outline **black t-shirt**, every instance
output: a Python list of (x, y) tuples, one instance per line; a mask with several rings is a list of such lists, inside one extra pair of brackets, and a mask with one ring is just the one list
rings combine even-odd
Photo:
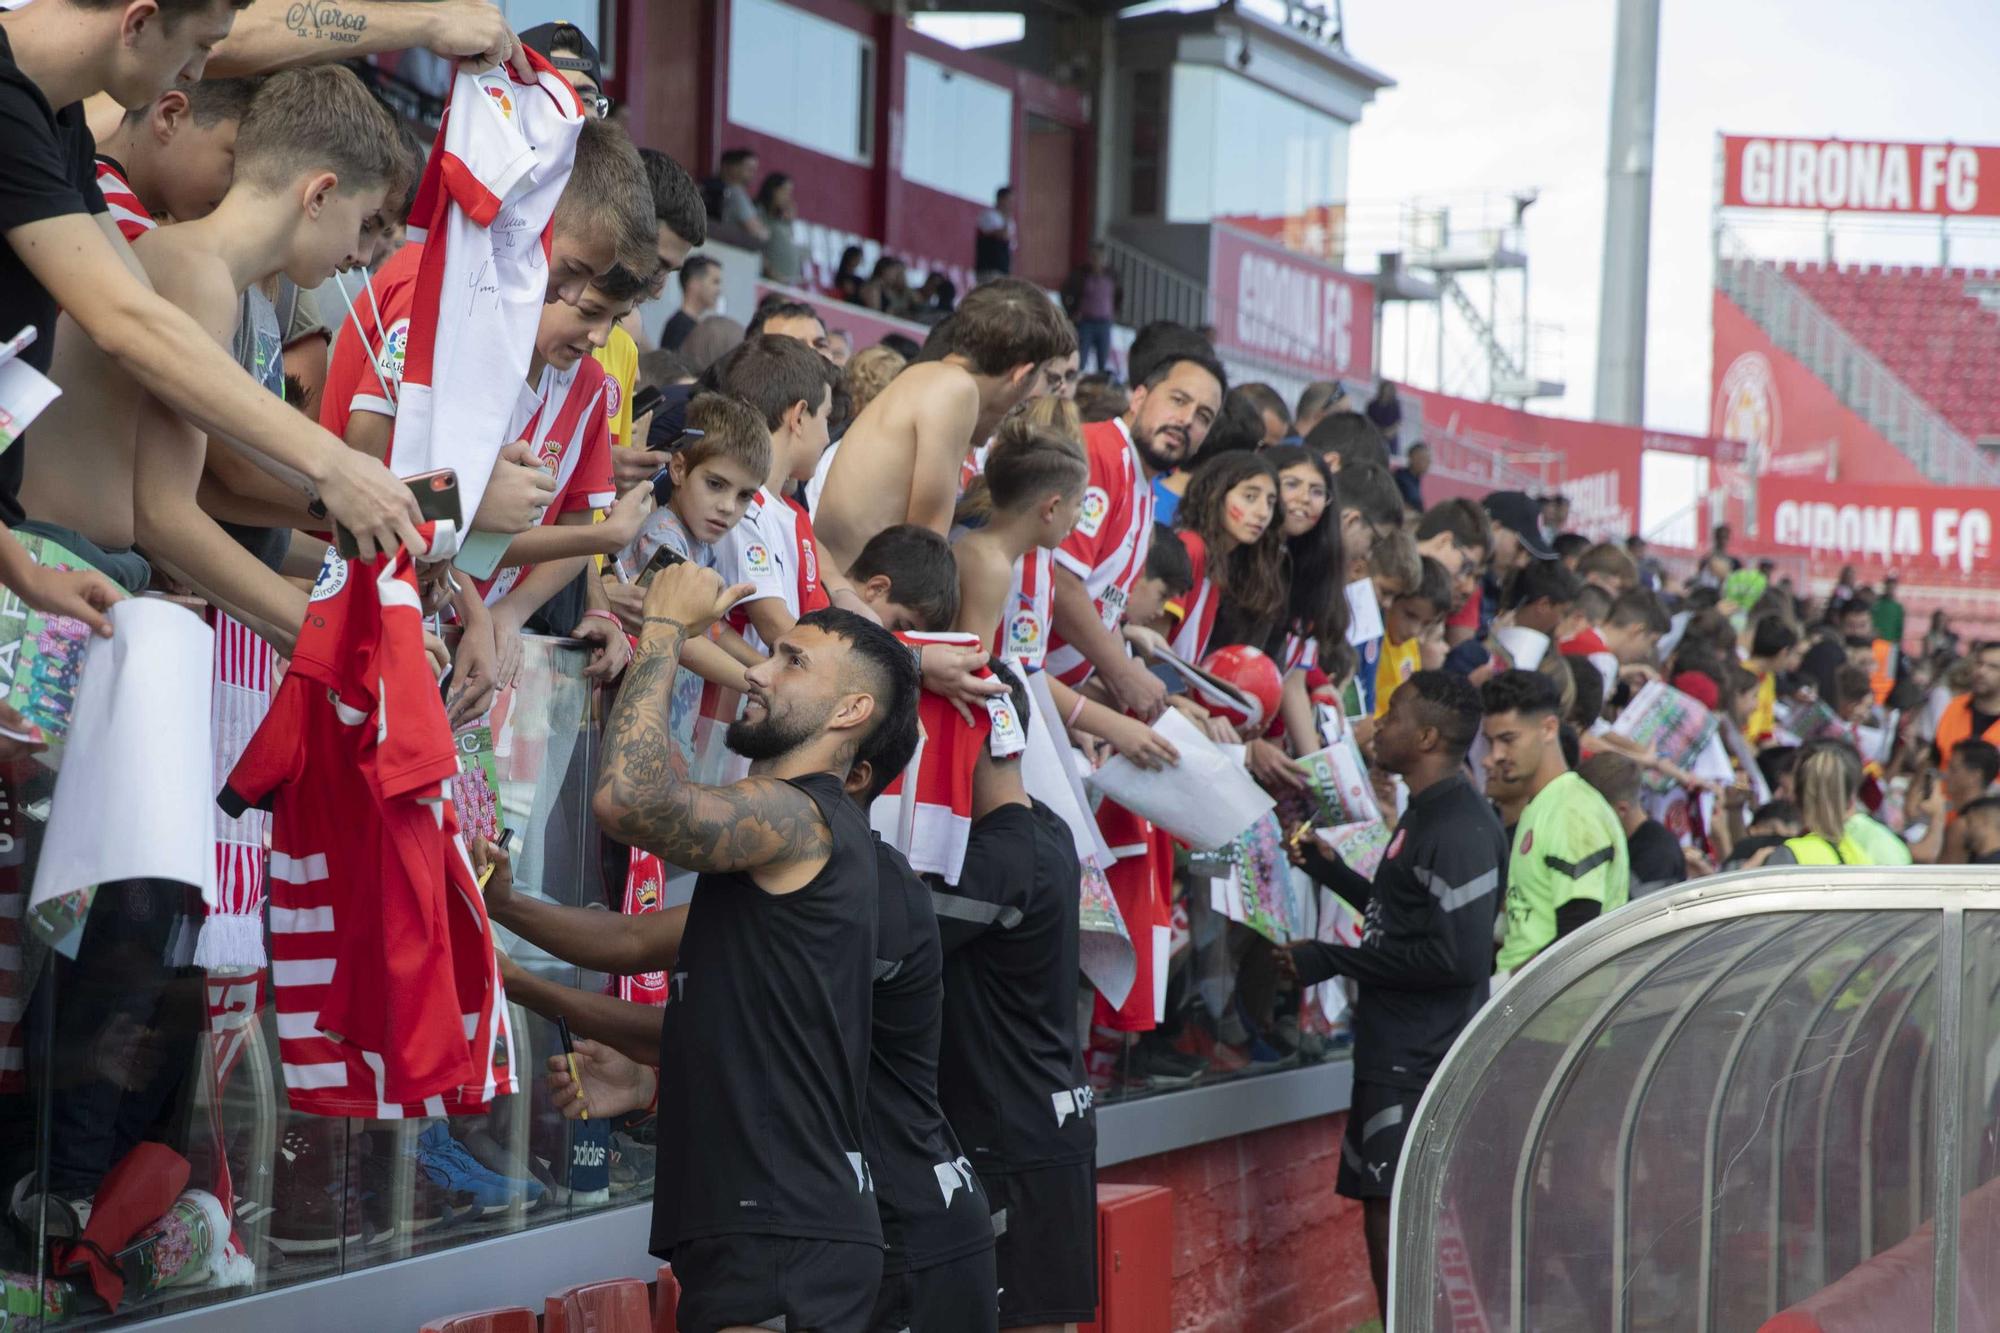
[(871, 1165), (885, 1244), (884, 1273), (922, 1269), (993, 1245), (991, 1208), (939, 1105), (937, 1090), (944, 987), (938, 925), (928, 888), (896, 849), (878, 841), (876, 849), (880, 894), (867, 1103), (866, 1156)]
[(932, 878), (932, 897), (945, 954), (944, 1034), (939, 1063), (939, 1093), (945, 1112), (972, 1162), (982, 1175), (1094, 1160), (1096, 1139), (1091, 1090), (1084, 1076), (1076, 1026), (1080, 870), (1073, 837), (1061, 819), (1040, 803), (1002, 806), (979, 819), (971, 830), (960, 883), (952, 887)]
[(1984, 738), (1996, 723), (2000, 723), (2000, 713), (1991, 713), (1983, 712), (1974, 704), (1971, 709), (1971, 737)]
[(677, 351), (687, 337), (696, 328), (698, 321), (682, 309), (677, 309), (663, 327), (659, 345), (665, 350)]
[[(54, 112), (38, 86), (16, 66), (7, 32), (0, 28), (0, 236), (19, 226), (65, 215), (105, 213), (107, 207), (95, 182), (94, 145), (79, 102)], [(38, 330), (38, 339), (21, 354), (21, 360), (38, 371), (48, 371), (54, 350), (58, 303), (21, 262), (10, 245), (0, 244), (0, 341), (10, 339), (29, 323)], [(0, 520), (12, 526), (23, 519), (18, 497), (23, 473), (25, 437), (0, 454)]]
[(1353, 947), (1311, 942), (1293, 947), (1301, 981), (1309, 985), (1338, 974), (1358, 981), (1353, 1048), (1357, 1078), (1406, 1090), (1424, 1087), (1454, 1039), (1487, 998), (1493, 965), (1493, 923), (1504, 899), (1509, 841), (1491, 807), (1463, 776), (1454, 775), (1411, 797), (1371, 885), (1341, 861), (1327, 861), (1333, 876), (1356, 881), (1343, 896), (1366, 895), (1362, 943)]
[(1628, 835), (1631, 896), (1636, 897), (1684, 882), (1687, 876), (1685, 853), (1670, 831), (1657, 820), (1648, 819)]
[(862, 1143), (879, 901), (874, 839), (864, 817), (831, 774), (790, 780), (817, 804), (831, 831), (832, 849), (824, 869), (804, 888), (788, 894), (765, 893), (746, 873), (704, 874), (697, 879), (662, 1021), (659, 1157), (650, 1249), (665, 1259), (681, 1241), (739, 1233), (882, 1244), (875, 1195)]

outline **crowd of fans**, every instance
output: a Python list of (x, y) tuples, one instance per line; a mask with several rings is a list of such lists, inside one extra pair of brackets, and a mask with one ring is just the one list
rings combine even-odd
[[(507, 1071), (469, 1119), (420, 1097), (426, 1208), (521, 1209), (567, 1188), (566, 1172), (501, 1150), (485, 1129), (514, 1087), (575, 1118), (614, 1122), (628, 1159), (656, 1159), (654, 1244), (682, 1281), (681, 1327), (1037, 1328), (1091, 1319), (1095, 1305), (1094, 1100), (1353, 1048), (1355, 1083), (1338, 1188), (1361, 1201), (1378, 1288), (1401, 1141), (1429, 1076), (1488, 993), (1562, 937), (1642, 895), (1731, 866), (2000, 861), (2000, 643), (1960, 649), (1940, 614), (1913, 651), (1896, 588), (1841, 579), (1822, 602), (1732, 555), (1728, 530), (1678, 587), (1642, 543), (1579, 536), (1559, 495), (1426, 499), (1427, 452), (1393, 390), (1234, 384), (1202, 330), (1146, 325), (1114, 376), (1108, 337), (1123, 297), (1100, 245), (1056, 299), (1007, 273), (1016, 240), (1007, 191), (977, 226), (981, 284), (966, 294), (850, 248), (831, 281), (840, 299), (931, 324), (928, 339), (858, 346), (811, 304), (774, 294), (739, 322), (723, 314), (710, 234), (750, 237), (772, 282), (801, 281), (793, 181), (732, 150), (706, 185), (606, 122), (595, 50), (568, 24), (515, 36), (483, 5), (442, 4), (367, 38), (513, 69), (512, 97), (541, 95), (529, 49), (576, 92), (574, 166), (547, 212), (546, 288), (524, 383), (478, 389), (519, 399), (467, 527), (504, 548), (476, 580), (428, 559), (415, 574), (450, 727), (475, 728), (519, 677), (526, 635), (575, 640), (606, 717), (591, 809), (612, 850), (604, 913), (517, 889), (505, 842), (465, 835), (492, 922), (550, 956), (658, 990), (580, 991), (499, 954), (506, 996), (583, 1036), (535, 1091)], [(64, 394), (0, 460), (0, 519), (75, 556), (66, 568), (0, 536), (0, 580), (29, 608), (110, 636), (122, 597), (157, 592), (197, 605), (258, 670), (216, 679), (270, 706), (272, 664), (304, 662), (354, 559), (384, 573), (435, 550), (436, 530), (390, 470), (434, 239), (407, 242), (431, 145), (336, 64), (356, 43), (288, 49), (265, 0), (239, 18), (224, 0), (39, 0), (0, 18), (4, 310)], [(23, 1128), (7, 1141), (13, 1218), (73, 1277), (106, 1251), (81, 1235), (134, 1146), (161, 1136), (185, 1097), (195, 1026), (165, 1013), (177, 982), (233, 973), (181, 947), (205, 910), (152, 880), (109, 884), (37, 999), (58, 1049), (137, 1044), (144, 1060), (34, 1060), (9, 1095), (48, 1098), (53, 1154)], [(1284, 929), (1217, 903), (1258, 866), (1254, 828), (1219, 853), (1176, 839), (1173, 774), (1197, 743), (1266, 795), (1278, 858), (1327, 891), (1318, 919)], [(279, 1038), (330, 1048), (325, 1064), (283, 1068), (295, 1105), (376, 1122), (397, 1111), (344, 1040), (279, 1001)], [(311, 876), (264, 825), (219, 825), (273, 880), (270, 937), (326, 929), (354, 900), (298, 905)], [(1098, 883), (1136, 980), (1078, 1022), (1079, 913)], [(1079, 808), (1031, 759), (1044, 737), (1084, 785), (1115, 764), (1162, 778), (1169, 803), (1151, 819), (1106, 798)], [(314, 1137), (285, 1134), (291, 1235), (340, 1242), (342, 1183), (304, 1181)], [(625, 903), (647, 868), (700, 876), (681, 907)], [(48, 738), (0, 707), (3, 757), (24, 768)], [(1366, 776), (1366, 814), (1324, 776), (1342, 755)], [(52, 1310), (87, 1298), (62, 1280), (34, 1289)], [(227, 1165), (215, 1215), (231, 1231)]]

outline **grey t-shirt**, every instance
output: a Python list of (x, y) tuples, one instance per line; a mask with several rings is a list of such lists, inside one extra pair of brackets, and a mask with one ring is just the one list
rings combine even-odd
[[(277, 306), (254, 286), (244, 291), (239, 304), (239, 316), (231, 347), (233, 357), (258, 383), (282, 399), (285, 395), (283, 353), (283, 326)], [(281, 567), (290, 544), (290, 529), (223, 523), (223, 529), (273, 571)], [(287, 319), (293, 315), (300, 291), (287, 279), (279, 278), (279, 299), (286, 307)]]

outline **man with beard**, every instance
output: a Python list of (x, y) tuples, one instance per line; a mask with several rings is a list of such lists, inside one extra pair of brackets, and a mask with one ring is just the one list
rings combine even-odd
[(1203, 443), (1221, 408), (1227, 378), (1212, 349), (1189, 331), (1164, 341), (1150, 366), (1135, 365), (1130, 407), (1122, 417), (1088, 426), (1084, 431), (1090, 474), (1078, 523), (1054, 554), (1053, 629), (1045, 668), (1073, 689), (1097, 674), (1117, 705), (1149, 722), (1158, 716), (1165, 704), (1166, 685), (1128, 652), (1119, 629), (1131, 587), (1143, 572), (1154, 525), (1153, 481), (1190, 459)]
[(1391, 1193), (1405, 1135), (1425, 1087), (1451, 1043), (1488, 996), (1493, 933), (1507, 843), (1499, 822), (1465, 775), (1465, 756), (1481, 724), (1481, 698), (1467, 679), (1440, 670), (1424, 670), (1399, 685), (1374, 734), (1375, 763), (1405, 779), (1410, 799), (1371, 885), (1339, 859), (1308, 854), (1306, 870), (1349, 901), (1366, 903), (1362, 941), (1353, 947), (1300, 940), (1277, 949), (1279, 968), (1309, 986), (1342, 975), (1358, 982), (1354, 1027), (1355, 1081), (1337, 1183), (1338, 1193), (1361, 1201), (1371, 1275), (1386, 1310)]
[(606, 728), (593, 809), (604, 832), (699, 874), (683, 928), (660, 1028), (660, 1068), (675, 1071), (659, 1094), (660, 1146), (651, 1249), (672, 1262), (681, 1287), (680, 1326), (690, 1330), (785, 1326), (835, 1333), (866, 1328), (882, 1272), (883, 1240), (864, 1142), (873, 963), (878, 944), (878, 868), (867, 818), (843, 790), (850, 771), (878, 731), (913, 719), (918, 681), (914, 658), (887, 631), (853, 613), (831, 608), (808, 614), (776, 642), (771, 659), (748, 670), (745, 714), (728, 729), (729, 746), (753, 762), (749, 778), (720, 788), (688, 782), (671, 732), (671, 687), (685, 641), (701, 634), (750, 588), (725, 588), (716, 573), (685, 562), (657, 575), (647, 593), (640, 644)]

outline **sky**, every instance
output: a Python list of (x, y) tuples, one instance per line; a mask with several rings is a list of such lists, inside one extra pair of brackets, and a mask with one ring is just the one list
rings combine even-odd
[[(1718, 132), (1919, 141), (2000, 142), (2000, 101), (1993, 96), (1995, 56), (2000, 53), (2000, 6), (1987, 0), (1675, 0), (1662, 6), (1654, 163), (1645, 423), (1656, 428), (1706, 432), (1710, 376), (1711, 217)], [(1351, 139), (1349, 193), (1358, 217), (1388, 217), (1387, 205), (1416, 196), (1540, 191), (1526, 218), (1533, 318), (1562, 324), (1565, 397), (1532, 405), (1561, 415), (1588, 416), (1592, 410), (1615, 3), (1611, 0), (1428, 0), (1344, 0), (1348, 51), (1398, 81), (1369, 107)], [(1841, 236), (1845, 258), (1921, 262), (1936, 254), (1934, 237)], [(1813, 235), (1792, 233), (1797, 258), (1817, 258)], [(1422, 383), (1434, 358), (1413, 356)], [(1399, 350), (1384, 349), (1388, 370), (1395, 372)]]

